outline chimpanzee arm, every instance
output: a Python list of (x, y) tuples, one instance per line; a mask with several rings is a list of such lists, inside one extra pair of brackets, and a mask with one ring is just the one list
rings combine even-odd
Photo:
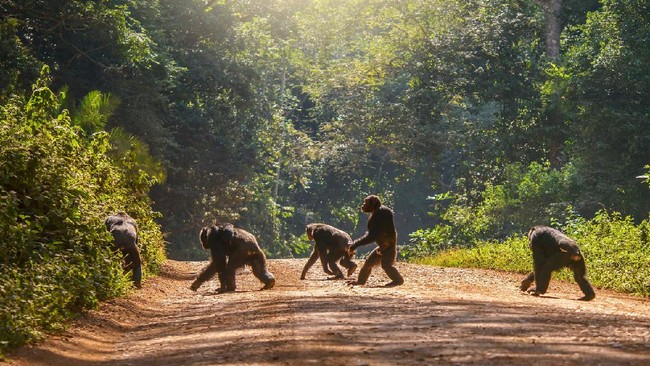
[(200, 273), (196, 279), (192, 284), (190, 288), (195, 291), (205, 282), (212, 278), (219, 270), (219, 265), (215, 261), (211, 261)]
[(253, 256), (249, 260), (254, 276), (260, 280), (265, 286), (260, 290), (270, 289), (274, 287), (276, 281), (274, 276), (268, 269), (266, 261), (266, 257), (264, 253), (260, 249), (260, 252)]
[(377, 241), (381, 233), (382, 227), (380, 217), (382, 212), (378, 210), (373, 213), (369, 219), (368, 224), (368, 229), (364, 235), (354, 241), (350, 248), (353, 251), (357, 249), (358, 247), (372, 243)]
[(520, 288), (521, 291), (526, 291), (531, 286), (535, 279), (535, 272), (531, 272), (521, 283)]
[(593, 288), (589, 282), (586, 277), (586, 267), (585, 263), (584, 258), (582, 258), (576, 262), (570, 267), (573, 271), (574, 277), (584, 295), (580, 300), (587, 301), (593, 300), (595, 297), (595, 292)]
[(318, 259), (319, 258), (319, 254), (317, 250), (315, 244), (312, 252), (308, 260), (303, 269), (300, 279), (303, 280), (306, 278), (306, 274), (308, 271)]
[(375, 236), (374, 236), (368, 231), (361, 237), (354, 241), (350, 248), (350, 250), (355, 251), (358, 247), (363, 246), (369, 244), (375, 241)]

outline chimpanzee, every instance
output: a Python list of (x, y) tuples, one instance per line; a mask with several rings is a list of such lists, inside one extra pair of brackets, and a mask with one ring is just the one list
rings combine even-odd
[(105, 221), (106, 228), (112, 235), (114, 239), (113, 245), (123, 253), (124, 261), (123, 268), (125, 272), (132, 271), (132, 281), (137, 288), (141, 288), (142, 272), (142, 263), (138, 247), (138, 232), (137, 225), (134, 219), (130, 217), (127, 213), (120, 211), (113, 215), (109, 215)]
[[(575, 241), (569, 238), (559, 231), (550, 227), (542, 226), (534, 226), (528, 231), (529, 246), (533, 253), (534, 271), (527, 276), (521, 283), (520, 290), (528, 292), (535, 296), (546, 293), (550, 280), (553, 271), (566, 267), (570, 268), (573, 272), (574, 278), (578, 284), (584, 295), (580, 300), (589, 301), (595, 298), (595, 294), (594, 290), (586, 277), (586, 268), (584, 257)], [(536, 287), (529, 289), (533, 282), (536, 282)]]
[(402, 285), (405, 281), (394, 265), (396, 261), (397, 253), (397, 234), (393, 219), (393, 212), (390, 208), (383, 206), (378, 196), (374, 195), (369, 195), (364, 200), (363, 204), (360, 208), (362, 212), (370, 214), (367, 224), (367, 233), (353, 242), (349, 249), (351, 256), (357, 248), (375, 242), (379, 246), (372, 251), (360, 270), (357, 280), (349, 283), (352, 285), (361, 285), (365, 284), (372, 270), (372, 268), (381, 263), (382, 268), (391, 280), (391, 281), (384, 286), (389, 287)]
[(275, 277), (268, 271), (266, 257), (252, 234), (242, 229), (236, 228), (231, 224), (219, 224), (201, 228), (200, 239), (203, 249), (210, 249), (211, 255), (211, 261), (208, 266), (203, 269), (190, 287), (194, 292), (206, 281), (218, 273), (220, 284), (219, 292), (235, 291), (236, 287), (235, 275), (237, 269), (250, 264), (254, 275), (265, 285), (262, 289), (271, 289), (275, 284)]
[(325, 273), (335, 275), (329, 279), (342, 279), (345, 277), (341, 270), (336, 263), (340, 258), (340, 264), (347, 269), (347, 276), (350, 276), (358, 266), (351, 259), (348, 249), (351, 241), (351, 237), (343, 231), (332, 226), (318, 223), (313, 223), (306, 226), (306, 233), (309, 240), (314, 240), (315, 242), (313, 250), (308, 260), (303, 269), (300, 279), (302, 280), (306, 278), (306, 274), (319, 257)]

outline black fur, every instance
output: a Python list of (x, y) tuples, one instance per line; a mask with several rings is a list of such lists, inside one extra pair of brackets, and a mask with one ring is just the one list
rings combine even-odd
[(235, 291), (236, 287), (235, 273), (237, 268), (250, 265), (254, 274), (264, 285), (263, 289), (271, 289), (275, 284), (275, 277), (268, 271), (266, 257), (253, 235), (242, 229), (236, 228), (231, 224), (223, 224), (201, 228), (200, 237), (202, 247), (211, 251), (211, 262), (200, 273), (190, 287), (195, 291), (206, 281), (218, 274), (220, 285), (219, 292)]
[(320, 258), (323, 269), (325, 273), (333, 275), (332, 279), (341, 279), (345, 277), (341, 270), (336, 263), (340, 258), (340, 264), (347, 269), (347, 276), (350, 276), (358, 266), (351, 259), (348, 249), (352, 240), (348, 234), (341, 230), (329, 225), (317, 223), (313, 223), (306, 226), (306, 233), (308, 238), (315, 241), (313, 250), (307, 262), (304, 267), (301, 275), (301, 279), (305, 279), (308, 271), (316, 261)]
[[(586, 265), (582, 254), (576, 242), (557, 230), (546, 226), (535, 226), (528, 231), (529, 246), (533, 253), (533, 259), (534, 271), (529, 274), (521, 283), (520, 289), (537, 296), (541, 294), (545, 294), (548, 288), (552, 272), (567, 267), (573, 271), (575, 281), (577, 282), (584, 295), (580, 300), (589, 301), (595, 298), (595, 291), (589, 282), (586, 277)], [(536, 287), (528, 289), (535, 281)]]
[(379, 197), (374, 195), (366, 196), (360, 210), (370, 214), (367, 225), (367, 232), (361, 237), (355, 240), (350, 248), (350, 252), (361, 246), (376, 242), (378, 247), (374, 249), (364, 263), (359, 273), (357, 281), (351, 282), (354, 285), (361, 285), (365, 284), (374, 266), (381, 264), (382, 268), (392, 281), (385, 286), (395, 286), (402, 285), (404, 281), (403, 278), (394, 265), (397, 257), (397, 234), (394, 223), (393, 216), (393, 211), (389, 208), (382, 205)]
[(107, 229), (112, 235), (114, 239), (113, 245), (123, 253), (124, 261), (123, 267), (125, 272), (132, 271), (132, 279), (136, 287), (141, 288), (142, 272), (142, 263), (138, 247), (138, 232), (137, 225), (134, 219), (124, 212), (119, 212), (113, 215), (110, 215), (106, 218), (105, 223)]

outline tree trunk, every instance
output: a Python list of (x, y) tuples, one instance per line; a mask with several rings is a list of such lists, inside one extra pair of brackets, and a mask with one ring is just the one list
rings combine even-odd
[(547, 57), (551, 60), (557, 60), (560, 56), (560, 37), (562, 29), (561, 28), (561, 20), (560, 15), (562, 7), (562, 0), (534, 0), (543, 8), (545, 15), (545, 31), (546, 51)]

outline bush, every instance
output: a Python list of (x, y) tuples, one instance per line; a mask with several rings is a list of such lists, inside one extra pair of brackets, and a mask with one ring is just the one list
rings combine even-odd
[(129, 286), (128, 278), (122, 273), (120, 260), (110, 249), (111, 238), (103, 223), (107, 214), (120, 210), (128, 211), (138, 222), (141, 234), (140, 244), (146, 273), (155, 272), (164, 259), (163, 242), (159, 227), (155, 224), (146, 191), (151, 183), (142, 172), (134, 173), (125, 167), (134, 166), (128, 155), (118, 164), (106, 155), (109, 146), (106, 132), (100, 132), (87, 139), (78, 127), (72, 127), (67, 111), (59, 112), (58, 98), (47, 86), (47, 78), (43, 74), (28, 101), (15, 98), (0, 109), (0, 233), (0, 351), (38, 338), (43, 331), (60, 328), (63, 321), (82, 309), (93, 307), (101, 300), (123, 294)]
[(526, 167), (516, 164), (507, 165), (504, 169), (504, 181), (499, 184), (488, 183), (480, 194), (477, 203), (462, 195), (441, 194), (437, 200), (447, 200), (452, 197), (453, 202), (446, 207), (438, 214), (442, 224), (430, 229), (419, 230), (411, 234), (410, 244), (405, 246), (403, 252), (408, 256), (433, 255), (439, 251), (454, 248), (471, 248), (482, 242), (504, 240), (515, 232), (524, 232), (535, 224), (568, 223), (575, 215), (572, 205), (572, 196), (576, 189), (574, 168), (570, 164), (560, 170), (552, 169), (549, 163), (534, 163)]
[[(636, 226), (630, 217), (623, 218), (620, 214), (601, 211), (592, 220), (574, 219), (561, 229), (569, 236), (577, 240), (586, 258), (589, 279), (594, 286), (645, 296), (650, 296), (650, 241), (650, 218)], [(432, 257), (418, 258), (416, 262), (434, 265), (445, 266), (482, 268), (527, 273), (532, 271), (532, 256), (527, 244), (527, 237), (519, 235), (500, 242), (480, 242), (477, 246), (470, 249), (455, 249), (444, 251)], [(556, 275), (559, 278), (572, 281), (572, 275), (570, 271), (565, 270)]]

